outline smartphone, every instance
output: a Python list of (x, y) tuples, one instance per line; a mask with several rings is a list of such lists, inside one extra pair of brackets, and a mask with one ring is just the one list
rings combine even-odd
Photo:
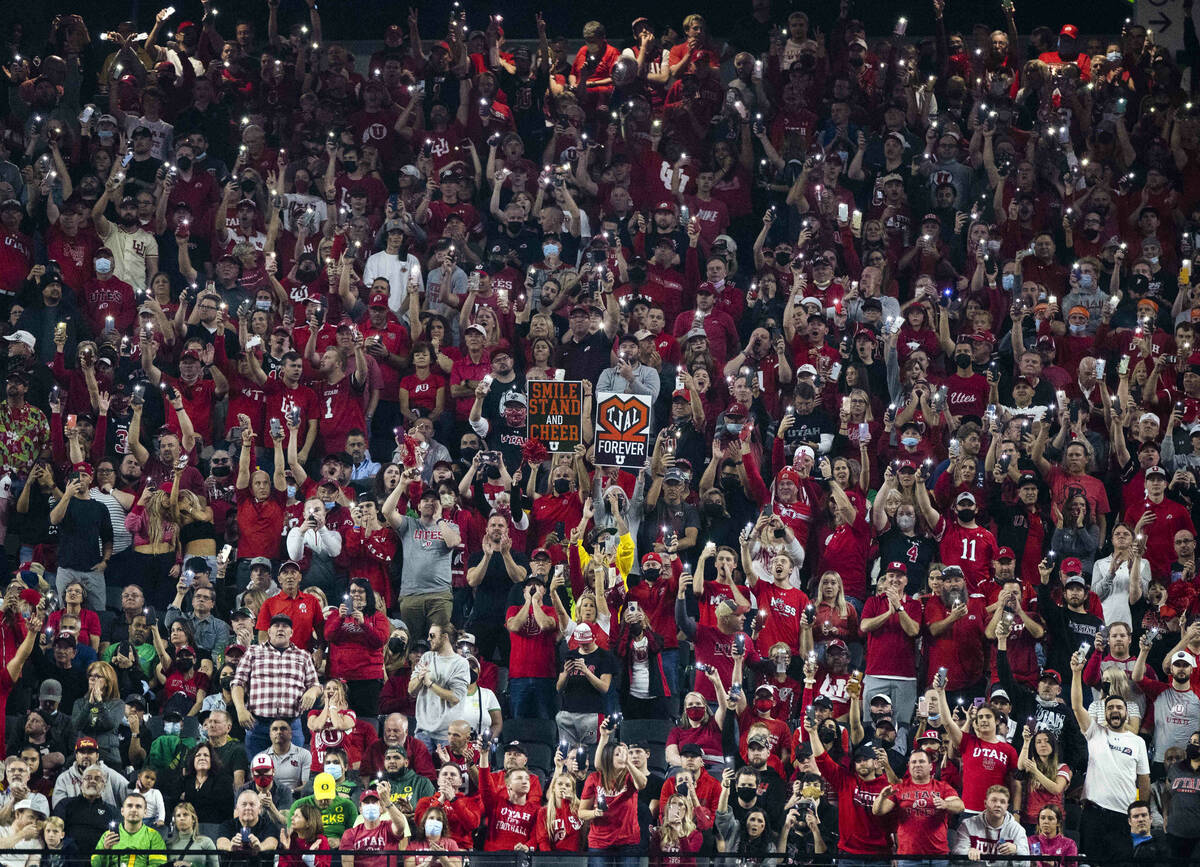
[(277, 254), (273, 251), (265, 253), (265, 266), (268, 273), (274, 274), (277, 270)]
[(67, 414), (66, 425), (67, 429), (72, 429), (76, 428), (77, 424), (77, 414)]
[(985, 701), (984, 697), (978, 696), (973, 699), (973, 707), (977, 709), (983, 706)]
[(927, 696), (921, 696), (918, 701), (918, 706), (917, 715), (920, 717), (927, 717), (929, 713), (929, 700)]
[(272, 417), (270, 420), (270, 432), (273, 438), (278, 439), (282, 437), (283, 431), (282, 423), (278, 417)]
[(626, 604), (626, 615), (639, 612), (639, 606), (637, 601), (632, 600)]
[(868, 440), (870, 436), (870, 426), (868, 422), (860, 422), (858, 425), (858, 432), (860, 443)]

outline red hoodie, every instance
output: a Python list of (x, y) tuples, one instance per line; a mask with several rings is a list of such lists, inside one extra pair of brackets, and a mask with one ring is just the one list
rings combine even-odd
[(506, 788), (498, 788), (489, 771), (479, 774), (480, 794), (487, 820), (487, 832), (484, 850), (489, 852), (500, 851), (513, 851), (518, 844), (533, 846), (533, 827), (539, 808), (537, 802), (527, 796), (525, 804), (516, 804), (511, 801)]
[(415, 822), (418, 827), (423, 827), (423, 816), (430, 807), (437, 806), (443, 809), (447, 817), (449, 827), (444, 830), (444, 835), (452, 839), (463, 849), (473, 848), (472, 836), (479, 826), (483, 813), (483, 808), (478, 796), (459, 795), (451, 802), (446, 802), (439, 791), (434, 795), (421, 798), (416, 805)]

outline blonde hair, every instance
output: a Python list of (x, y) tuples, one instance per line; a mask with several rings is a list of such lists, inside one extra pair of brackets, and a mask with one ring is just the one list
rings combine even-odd
[[(199, 824), (198, 815), (195, 808), (192, 803), (184, 801), (177, 804), (172, 812), (172, 816), (181, 811), (188, 814), (191, 818), (193, 823), (191, 834), (195, 835), (199, 835)], [(178, 830), (176, 829), (173, 834), (173, 839), (178, 838)]]
[(163, 544), (166, 530), (168, 524), (173, 526), (174, 522), (169, 519), (170, 514), (169, 495), (161, 490), (155, 490), (145, 504), (144, 510), (146, 521), (146, 532), (148, 543), (152, 545)]
[[(662, 846), (665, 851), (672, 851), (677, 848), (680, 842), (688, 837), (696, 828), (690, 800), (677, 793), (671, 795), (662, 811), (664, 819), (661, 825), (660, 838)], [(677, 802), (683, 805), (684, 815), (678, 831), (674, 826), (667, 822), (665, 817), (669, 815), (669, 809), (672, 804)]]
[(103, 691), (105, 700), (113, 699), (119, 695), (118, 680), (114, 669), (109, 663), (102, 661), (97, 661), (90, 664), (86, 671), (89, 676), (94, 673), (98, 673), (102, 676), (104, 683)]
[(837, 580), (837, 590), (833, 602), (828, 604), (838, 612), (839, 616), (846, 616), (847, 612), (847, 605), (844, 592), (844, 587), (840, 573), (835, 570), (827, 570), (819, 577), (816, 598), (816, 604), (821, 604), (820, 589), (820, 581), (830, 574)]
[(62, 818), (55, 816), (50, 816), (45, 821), (43, 827), (43, 832), (47, 829), (55, 829), (65, 834), (65, 824)]
[(577, 814), (579, 802), (574, 783), (574, 779), (568, 774), (564, 772), (558, 772), (550, 781), (546, 789), (546, 803), (545, 807), (546, 815), (545, 825), (548, 833), (552, 836), (554, 832), (554, 828), (559, 807), (558, 799), (554, 794), (556, 785), (560, 778), (565, 779), (570, 783), (568, 796), (565, 800), (570, 806), (571, 814)]

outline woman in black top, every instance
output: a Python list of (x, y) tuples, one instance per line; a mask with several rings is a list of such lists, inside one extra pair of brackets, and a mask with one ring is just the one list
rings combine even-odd
[(233, 814), (234, 801), (232, 777), (226, 771), (219, 759), (207, 744), (201, 743), (192, 749), (184, 763), (183, 772), (183, 783), (178, 801), (192, 804), (201, 823), (220, 824)]

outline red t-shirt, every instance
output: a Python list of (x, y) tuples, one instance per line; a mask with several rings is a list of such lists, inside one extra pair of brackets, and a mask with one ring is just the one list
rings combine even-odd
[(294, 599), (280, 593), (267, 599), (260, 608), (255, 629), (264, 632), (268, 630), (271, 618), (276, 614), (286, 614), (292, 619), (293, 625), (292, 644), (306, 650), (315, 633), (323, 636), (323, 613), (318, 598), (301, 590)]
[(674, 744), (678, 746), (694, 743), (700, 745), (706, 755), (718, 756), (722, 754), (722, 739), (721, 730), (711, 716), (704, 724), (697, 727), (685, 726), (675, 726), (668, 735), (667, 746)]
[(391, 853), (399, 850), (404, 840), (396, 835), (389, 820), (385, 817), (376, 829), (369, 829), (363, 824), (346, 829), (340, 840), (339, 849), (350, 850), (360, 853), (352, 856), (355, 867), (387, 867), (395, 862)]
[(771, 646), (779, 642), (786, 643), (793, 654), (799, 653), (799, 615), (809, 603), (809, 599), (803, 591), (790, 586), (783, 587), (761, 580), (755, 586), (754, 593), (758, 611), (767, 613), (758, 640), (759, 651), (764, 657), (768, 655)]
[[(914, 651), (915, 637), (909, 637), (901, 627), (898, 613), (894, 613), (878, 628), (867, 634), (867, 654), (866, 675), (912, 678), (916, 676), (916, 669)], [(863, 621), (883, 614), (889, 610), (889, 602), (885, 595), (875, 595), (866, 600), (861, 616)], [(919, 623), (922, 615), (920, 603), (915, 598), (905, 596), (902, 602), (904, 611), (915, 621)]]
[(823, 549), (817, 574), (832, 570), (838, 572), (842, 577), (845, 596), (863, 600), (868, 595), (866, 566), (870, 546), (871, 528), (862, 515), (858, 513), (850, 524), (840, 524), (823, 539)]
[(624, 787), (617, 791), (603, 789), (598, 772), (593, 772), (586, 779), (581, 797), (584, 800), (596, 798), (598, 792), (603, 792), (606, 800), (606, 810), (604, 815), (593, 820), (590, 827), (588, 838), (589, 848), (600, 849), (616, 846), (636, 844), (640, 842), (640, 828), (637, 821), (638, 791), (627, 774)]
[(917, 784), (907, 778), (896, 786), (890, 800), (897, 805), (893, 812), (898, 821), (896, 826), (897, 854), (905, 856), (914, 855), (944, 855), (949, 853), (947, 833), (949, 812), (933, 807), (932, 799), (935, 794), (945, 799), (959, 796), (956, 790), (946, 782), (934, 779), (924, 784)]
[(967, 614), (953, 623), (951, 627), (934, 638), (929, 630), (933, 624), (945, 619), (949, 611), (939, 596), (930, 598), (925, 605), (923, 626), (927, 636), (927, 676), (930, 682), (940, 666), (947, 668), (948, 690), (959, 690), (975, 684), (983, 675), (986, 658), (986, 638), (984, 632), (989, 619), (985, 609), (985, 598), (980, 595), (972, 595), (964, 600), (968, 609)]
[(402, 378), (399, 382), (399, 388), (408, 392), (409, 404), (410, 408), (420, 408), (432, 411), (436, 406), (437, 392), (446, 386), (445, 378), (431, 372), (423, 380), (415, 372)]
[(267, 398), (264, 422), (269, 426), (271, 418), (278, 418), (285, 431), (287, 430), (287, 421), (285, 415), (285, 407), (297, 406), (300, 412), (300, 424), (298, 430), (298, 446), (302, 447), (306, 439), (309, 422), (321, 418), (322, 410), (312, 389), (304, 385), (289, 389), (279, 378), (271, 376), (262, 386)]
[(966, 810), (976, 812), (982, 811), (985, 806), (987, 789), (993, 785), (1005, 785), (1009, 773), (1016, 768), (1018, 757), (1017, 751), (1009, 744), (1002, 740), (995, 743), (984, 742), (972, 733), (963, 732), (960, 748), (963, 772), (963, 798)]
[(885, 825), (872, 815), (872, 806), (876, 796), (887, 784), (887, 778), (882, 774), (871, 780), (862, 780), (853, 771), (849, 771), (836, 763), (827, 752), (822, 752), (816, 759), (820, 773), (837, 792), (839, 830), (840, 834), (839, 847), (842, 851), (852, 854), (872, 855), (890, 853), (890, 844)]
[[(520, 632), (510, 632), (510, 678), (525, 677), (551, 678), (556, 676), (556, 663), (555, 652), (556, 628), (543, 631), (531, 614)], [(556, 616), (553, 606), (542, 605), (542, 612), (553, 620)], [(506, 613), (506, 618), (511, 618), (517, 615), (523, 606), (510, 606)]]

